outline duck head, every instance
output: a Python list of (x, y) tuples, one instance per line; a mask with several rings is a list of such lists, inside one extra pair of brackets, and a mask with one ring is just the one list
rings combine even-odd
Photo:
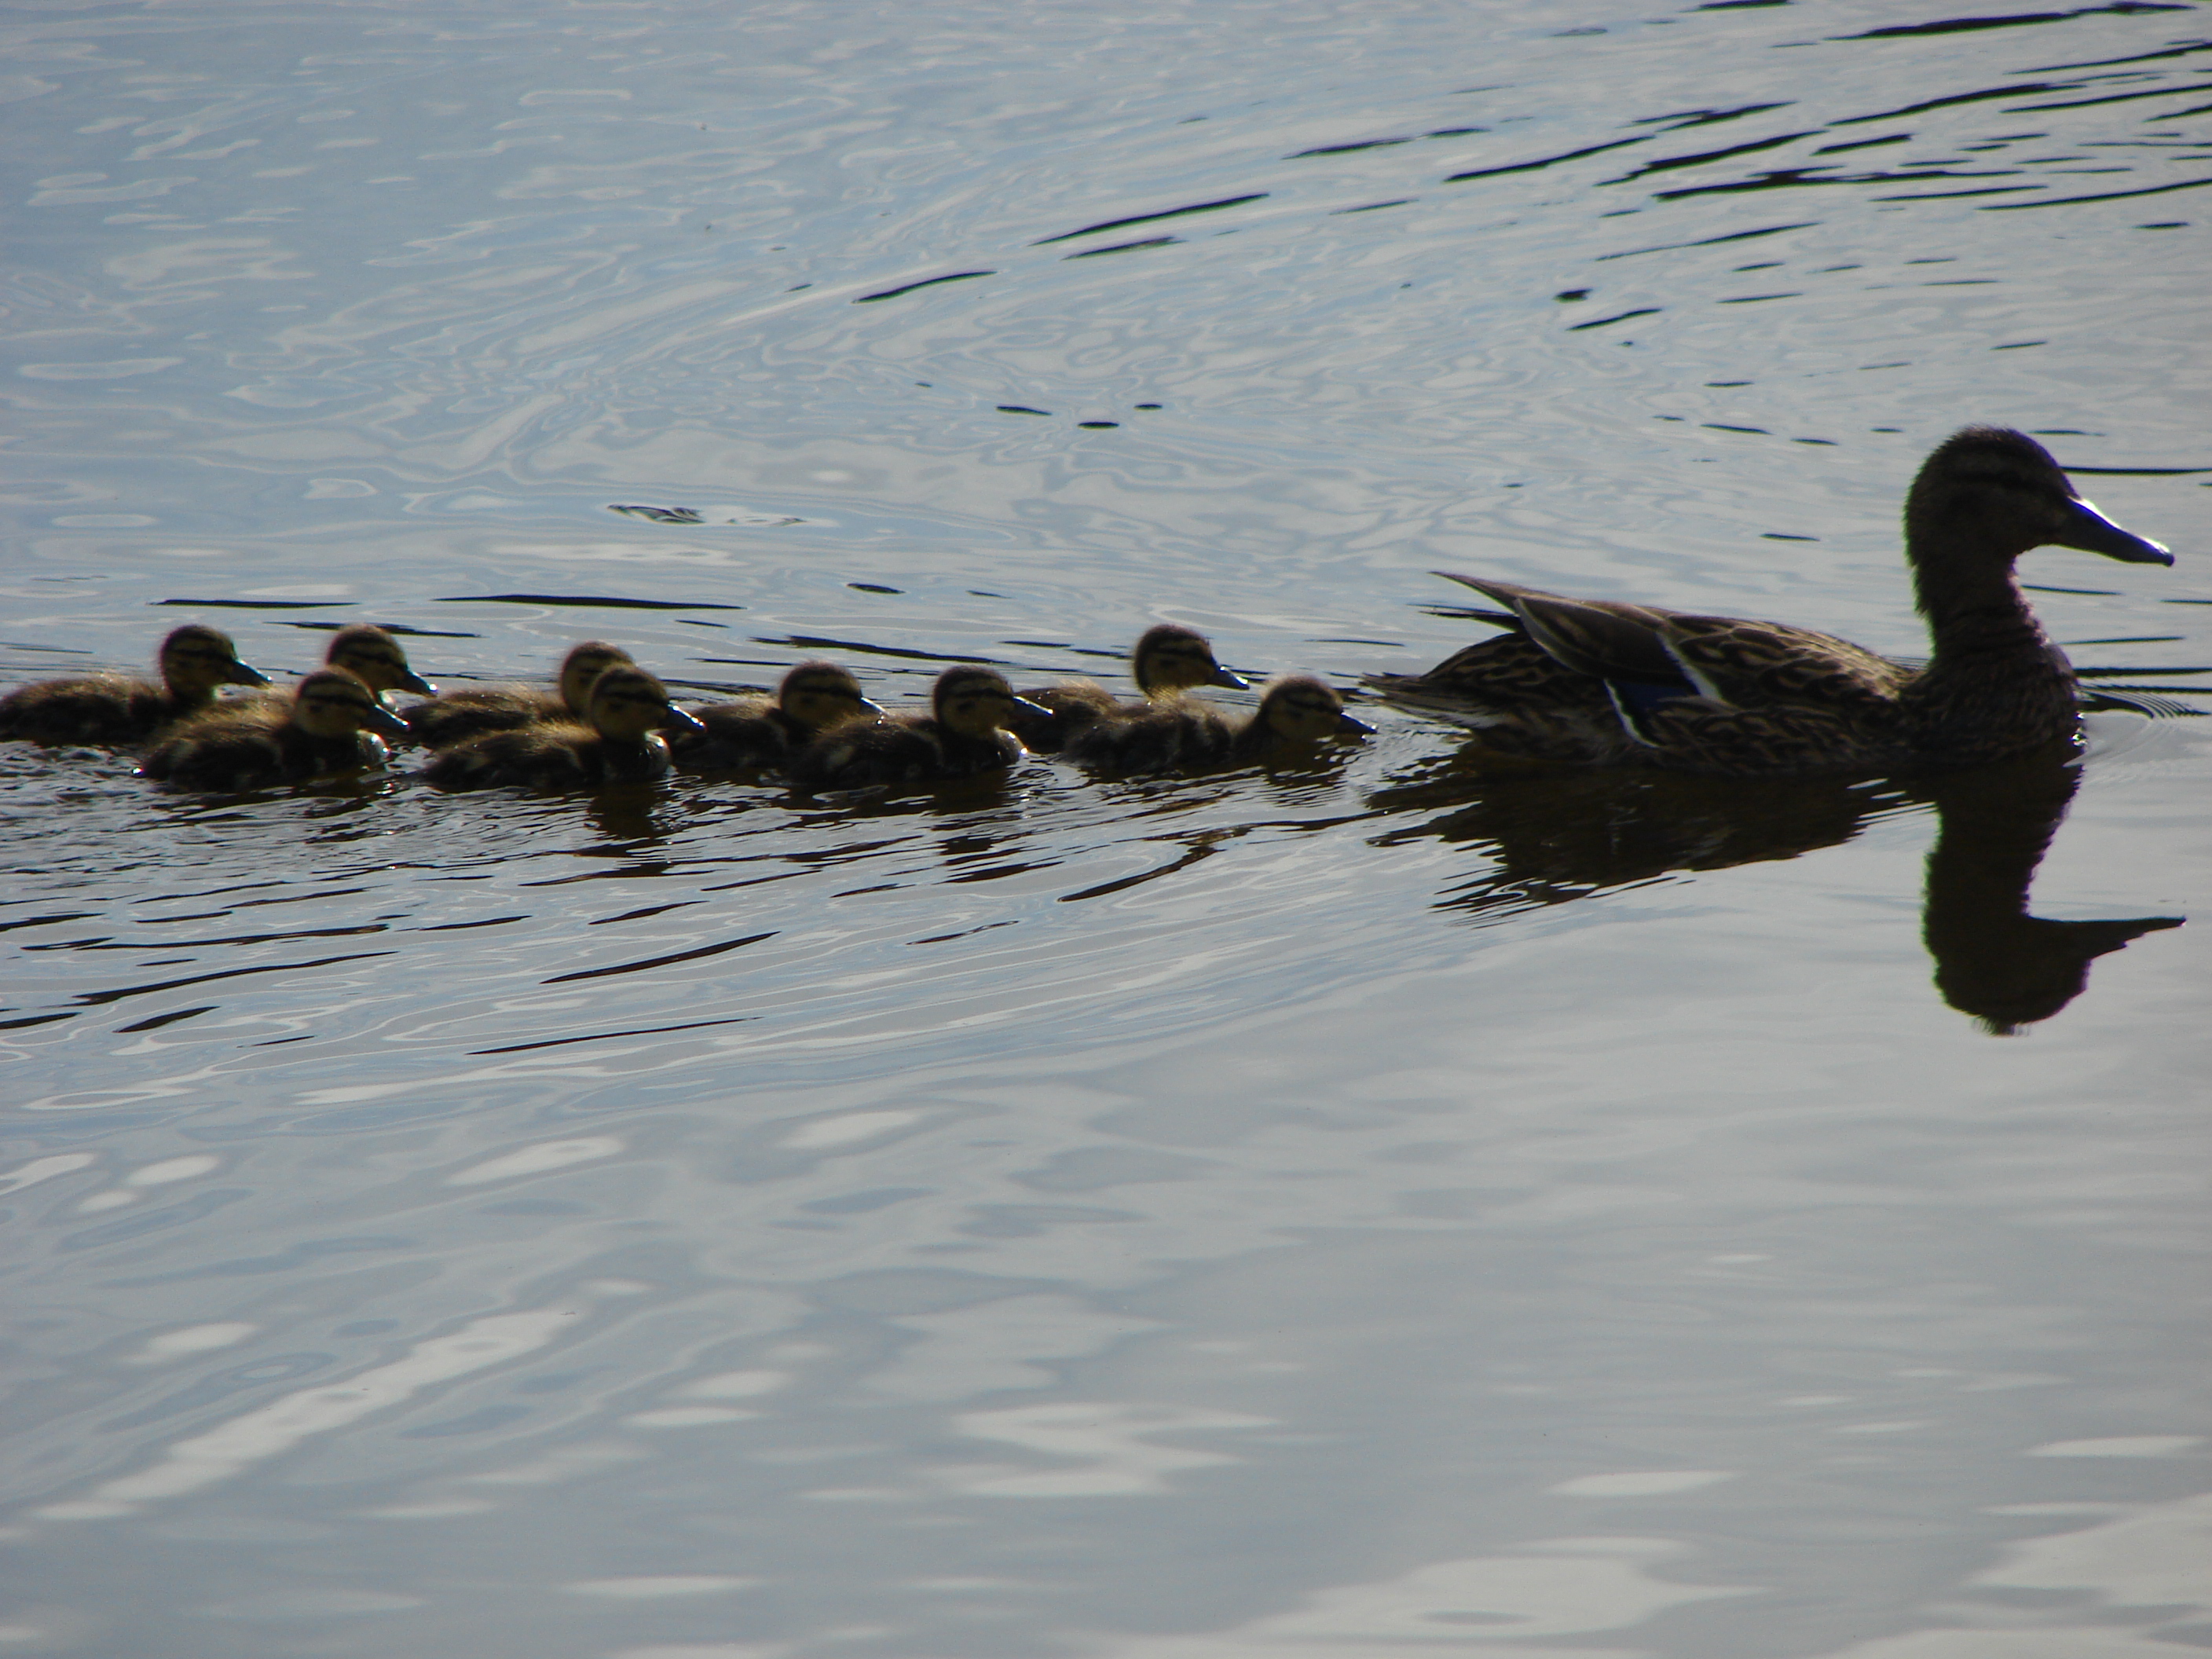
[(855, 677), (842, 666), (824, 661), (811, 661), (798, 665), (786, 675), (779, 685), (776, 701), (781, 710), (810, 731), (818, 732), (854, 718), (879, 715), (884, 710), (866, 697)]
[(291, 722), (317, 738), (342, 738), (366, 731), (387, 738), (405, 738), (410, 734), (406, 724), (381, 703), (375, 690), (357, 676), (344, 669), (327, 668), (302, 678), (295, 690)]
[(581, 714), (588, 710), (594, 684), (606, 670), (616, 665), (631, 665), (633, 660), (627, 650), (603, 641), (587, 641), (573, 647), (564, 658), (557, 678), (561, 696), (570, 708)]
[(1255, 718), (1280, 740), (1312, 744), (1336, 736), (1358, 736), (1371, 733), (1375, 728), (1346, 712), (1341, 695), (1326, 683), (1310, 676), (1295, 675), (1275, 679), (1267, 688)]
[(1139, 690), (1147, 696), (1200, 686), (1244, 689), (1249, 682), (1218, 664), (1209, 641), (1198, 631), (1179, 624), (1167, 623), (1151, 628), (1139, 638), (1133, 653), (1133, 676)]
[(659, 729), (704, 730), (696, 718), (672, 703), (667, 688), (657, 677), (626, 661), (605, 667), (596, 678), (589, 696), (590, 723), (604, 737), (635, 743)]
[(378, 694), (401, 690), (425, 696), (435, 696), (435, 687), (413, 672), (398, 640), (384, 628), (359, 623), (342, 629), (334, 636), (326, 656), (326, 665), (349, 671)]
[(238, 659), (235, 645), (228, 635), (208, 626), (191, 624), (173, 630), (162, 642), (158, 659), (162, 682), (173, 692), (199, 699), (209, 696), (221, 684), (267, 685), (267, 677)]
[(1003, 675), (988, 667), (964, 664), (945, 671), (936, 681), (933, 693), (933, 708), (936, 719), (945, 726), (964, 735), (982, 738), (1006, 728), (1009, 720), (1021, 712), (1048, 718), (1050, 711), (1017, 696)]
[(1976, 426), (1962, 429), (1941, 444), (1923, 465), (1907, 496), (1905, 512), (1908, 548), (1917, 568), (1939, 580), (1947, 570), (2008, 567), (2020, 555), (2036, 546), (2059, 544), (2125, 562), (2172, 565), (2174, 557), (2164, 546), (2121, 528), (2081, 496), (2049, 452), (2026, 434), (2008, 428)]

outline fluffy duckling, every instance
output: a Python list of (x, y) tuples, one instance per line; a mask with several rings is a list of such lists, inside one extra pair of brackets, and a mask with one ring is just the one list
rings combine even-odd
[(546, 789), (573, 789), (656, 780), (670, 770), (669, 748), (659, 732), (668, 727), (692, 731), (699, 722), (672, 703), (665, 685), (655, 676), (625, 661), (607, 667), (594, 678), (588, 700), (587, 724), (569, 720), (545, 722), (483, 734), (435, 755), (424, 773), (429, 782), (452, 790), (515, 785)]
[(1933, 450), (1912, 483), (1905, 504), (1905, 554), (1934, 649), (1924, 666), (1911, 667), (1832, 635), (1774, 622), (1673, 611), (1626, 602), (1571, 599), (1496, 580), (1440, 573), (1483, 592), (1504, 609), (1483, 616), (1508, 631), (1464, 649), (1424, 675), (1370, 677), (1387, 700), (1471, 727), (1489, 751), (1589, 764), (1647, 764), (1711, 775), (1784, 776), (1891, 769), (1931, 770), (1983, 764), (2078, 735), (2078, 688), (2065, 653), (2042, 632), (2015, 579), (2015, 560), (2039, 545), (2065, 546), (2133, 563), (2172, 564), (2165, 547), (2120, 528), (2081, 497), (2049, 453), (2029, 435), (2007, 428), (1966, 427)]
[(630, 665), (633, 659), (625, 649), (604, 641), (588, 640), (572, 647), (561, 664), (556, 692), (520, 685), (488, 687), (447, 693), (406, 709), (404, 715), (416, 741), (432, 749), (444, 749), (489, 732), (516, 729), (543, 722), (575, 723), (587, 718), (590, 696), (597, 678), (613, 665)]
[(143, 775), (196, 789), (239, 791), (382, 767), (387, 753), (383, 736), (405, 738), (407, 727), (358, 677), (343, 669), (323, 669), (304, 677), (290, 695), (242, 699), (204, 711), (179, 723), (148, 757), (141, 769)]
[(1291, 675), (1269, 682), (1255, 714), (1241, 722), (1197, 700), (1175, 699), (1126, 719), (1101, 720), (1077, 732), (1066, 746), (1066, 757), (1098, 769), (1121, 774), (1221, 769), (1292, 760), (1333, 737), (1369, 734), (1374, 728), (1346, 712), (1341, 695), (1325, 683), (1310, 676)]
[(799, 664), (784, 676), (773, 699), (755, 696), (691, 709), (702, 730), (677, 735), (670, 744), (673, 763), (686, 769), (713, 770), (779, 767), (825, 731), (854, 719), (881, 716), (884, 711), (865, 696), (856, 678), (845, 668), (823, 660)]
[(1048, 711), (1042, 716), (1018, 714), (1009, 725), (1027, 747), (1036, 753), (1060, 752), (1075, 732), (1103, 719), (1129, 718), (1146, 713), (1157, 703), (1193, 688), (1209, 685), (1243, 690), (1249, 682), (1218, 664), (1209, 641), (1198, 630), (1167, 623), (1150, 629), (1139, 639), (1132, 653), (1132, 674), (1141, 696), (1137, 702), (1123, 702), (1089, 678), (1072, 678), (1048, 688), (1023, 691), (1021, 696)]
[(1007, 728), (1017, 716), (1045, 712), (1017, 696), (1003, 675), (987, 667), (963, 664), (944, 671), (933, 686), (931, 714), (908, 714), (844, 723), (823, 733), (792, 758), (787, 769), (799, 792), (933, 783), (1008, 767), (1021, 759), (1024, 747)]
[(115, 673), (39, 682), (19, 688), (0, 700), (0, 737), (52, 744), (127, 744), (145, 741), (182, 718), (210, 707), (220, 684), (265, 685), (267, 678), (240, 660), (231, 637), (212, 628), (192, 623), (173, 630), (164, 639), (158, 655), (160, 684)]
[(381, 697), (394, 691), (406, 691), (428, 697), (436, 696), (436, 687), (413, 672), (401, 643), (386, 629), (371, 624), (353, 624), (334, 634), (325, 658), (325, 665), (352, 672)]

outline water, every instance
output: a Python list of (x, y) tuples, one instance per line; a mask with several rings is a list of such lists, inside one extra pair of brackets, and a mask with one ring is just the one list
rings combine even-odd
[(897, 702), (953, 659), (1103, 675), (1149, 621), (1189, 621), (1248, 673), (1417, 668), (1476, 635), (1432, 568), (1798, 621), (1912, 653), (1894, 514), (1919, 455), (1970, 418), (2036, 428), (2107, 511), (2181, 554), (2170, 573), (2045, 550), (2024, 565), (2045, 621), (2105, 688), (2087, 762), (1951, 780), (1764, 785), (1487, 774), (1409, 716), (1306, 770), (1106, 785), (1047, 763), (934, 797), (829, 805), (723, 779), (584, 799), (437, 795), (408, 779), (235, 798), (158, 793), (118, 757), (8, 748), (9, 1458), (14, 1649), (111, 1655), (1085, 1656), (1146, 1659), (1411, 1653), (2148, 1659), (2212, 1640), (2203, 1342), (2202, 1018), (2204, 783), (2203, 209), (2211, 52), (2194, 7), (2009, 15), (1740, 4), (1654, 14), (1588, 7), (788, 8), (17, 8), (5, 33), (13, 405), (0, 673), (140, 663), (176, 621), (216, 621), (272, 674), (312, 666), (331, 627), (382, 620), (445, 684), (538, 674), (593, 634), (704, 695), (829, 652)]

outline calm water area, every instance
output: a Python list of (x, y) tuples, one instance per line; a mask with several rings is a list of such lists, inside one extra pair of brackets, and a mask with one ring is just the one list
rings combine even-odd
[(571, 641), (605, 636), (702, 700), (827, 654), (906, 704), (950, 661), (1108, 679), (1150, 623), (1194, 624), (1244, 673), (1414, 671), (1488, 632), (1435, 568), (1823, 628), (1905, 657), (1926, 649), (1900, 562), (1898, 505), (1923, 454), (1971, 420), (2033, 430), (2112, 517), (2174, 548), (2172, 570), (2048, 549), (2022, 561), (2039, 612), (2095, 686), (2086, 756), (1942, 778), (1747, 782), (1485, 766), (1451, 726), (1363, 702), (1377, 733), (1302, 767), (1109, 783), (1048, 759), (932, 795), (813, 801), (727, 776), (578, 795), (436, 793), (412, 775), (218, 797), (151, 786), (121, 752), (0, 747), (3, 1652), (171, 1659), (2172, 1659), (2212, 1647), (2212, 1401), (2206, 1389), (2212, 759), (2212, 9), (2135, 2), (2031, 12), (1985, 0), (786, 3), (25, 0), (1, 15), (0, 684), (149, 661), (167, 628), (210, 621), (283, 682), (348, 622), (385, 623), (443, 687), (546, 676)]

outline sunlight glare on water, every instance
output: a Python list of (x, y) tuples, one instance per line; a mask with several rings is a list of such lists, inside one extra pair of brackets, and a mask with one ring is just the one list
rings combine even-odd
[(1114, 783), (1044, 758), (932, 794), (801, 800), (757, 778), (690, 776), (587, 795), (434, 792), (411, 774), (229, 796), (156, 787), (117, 750), (0, 746), (10, 1350), (8, 1650), (178, 1659), (474, 1654), (534, 1659), (1359, 1659), (1407, 1652), (1764, 1659), (2150, 1659), (2212, 1632), (2203, 1289), (2204, 850), (2205, 243), (2212, 52), (2201, 6), (1519, 5), (532, 7), (253, 9), (21, 6), (0, 31), (8, 214), (3, 683), (148, 663), (169, 628), (210, 622), (280, 684), (315, 666), (336, 628), (382, 622), (444, 689), (547, 677), (574, 641), (603, 636), (702, 701), (828, 655), (902, 705), (953, 661), (1120, 684), (1142, 629), (1187, 622), (1248, 677), (1418, 670), (1486, 632), (1437, 568), (1699, 611), (1784, 617), (1911, 658), (1927, 650), (1898, 554), (1897, 505), (1923, 454), (1970, 420), (2031, 429), (2115, 519), (2174, 547), (2173, 570), (2041, 550), (2021, 576), (2093, 690), (2087, 757), (1935, 778), (1736, 781), (1486, 767), (1447, 726), (1363, 702), (1378, 732), (1297, 766)]

